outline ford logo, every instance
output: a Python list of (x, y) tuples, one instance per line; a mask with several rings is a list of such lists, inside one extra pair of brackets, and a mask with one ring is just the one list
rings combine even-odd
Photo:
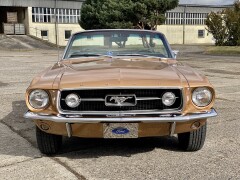
[(128, 134), (129, 132), (129, 130), (125, 128), (119, 127), (114, 129), (113, 128), (112, 133), (121, 135), (124, 134)]

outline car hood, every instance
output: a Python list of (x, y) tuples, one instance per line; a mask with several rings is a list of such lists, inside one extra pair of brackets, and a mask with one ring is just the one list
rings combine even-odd
[(74, 59), (61, 61), (61, 63), (56, 63), (53, 67), (49, 68), (34, 78), (29, 88), (32, 89), (62, 89), (89, 88), (133, 87), (183, 87), (211, 86), (211, 85), (205, 76), (188, 66), (178, 62), (176, 60), (170, 59), (142, 58), (137, 57), (139, 58), (98, 58)]
[(146, 58), (130, 58), (132, 59), (124, 58), (118, 58), (114, 59), (110, 58), (105, 58), (101, 59), (85, 59), (84, 61), (74, 60), (69, 61), (64, 63), (65, 69), (59, 82), (59, 89), (73, 88), (96, 87), (121, 87), (130, 86), (147, 87), (156, 86), (178, 87), (189, 86), (185, 78), (182, 73), (178, 71), (174, 65), (176, 60), (165, 60)]

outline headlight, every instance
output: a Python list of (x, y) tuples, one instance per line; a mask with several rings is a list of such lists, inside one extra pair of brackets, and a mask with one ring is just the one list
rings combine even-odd
[(202, 87), (201, 88), (197, 88), (193, 91), (192, 98), (193, 103), (197, 106), (202, 107), (207, 106), (211, 103), (212, 99), (212, 93), (208, 88)]
[(43, 90), (35, 90), (31, 92), (29, 96), (29, 102), (32, 107), (36, 109), (42, 109), (47, 107), (49, 103), (49, 97), (47, 92)]
[(165, 106), (172, 106), (175, 102), (176, 100), (176, 96), (171, 92), (166, 92), (162, 97), (162, 101)]
[(66, 97), (65, 101), (68, 106), (72, 108), (74, 108), (78, 106), (79, 106), (79, 105), (81, 101), (78, 95), (74, 94), (70, 94)]

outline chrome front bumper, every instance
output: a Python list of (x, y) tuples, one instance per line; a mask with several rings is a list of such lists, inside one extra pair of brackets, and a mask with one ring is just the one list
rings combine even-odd
[(158, 118), (157, 116), (151, 117), (137, 117), (133, 116), (127, 117), (98, 117), (100, 116), (94, 117), (68, 117), (60, 115), (56, 116), (50, 115), (43, 115), (35, 113), (29, 111), (24, 114), (24, 118), (34, 120), (44, 120), (62, 123), (90, 123), (111, 122), (141, 122), (145, 123), (162, 122), (185, 122), (194, 120), (205, 119), (217, 116), (216, 110), (212, 109), (210, 110), (212, 111), (208, 112), (191, 114), (183, 116), (179, 115), (178, 115), (171, 117), (165, 117), (160, 115)]

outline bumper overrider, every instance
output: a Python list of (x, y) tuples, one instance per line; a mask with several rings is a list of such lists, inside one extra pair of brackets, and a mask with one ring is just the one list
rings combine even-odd
[(169, 116), (164, 116), (144, 117), (138, 117), (132, 116), (128, 117), (124, 116), (123, 117), (119, 116), (113, 117), (103, 117), (99, 116), (93, 117), (70, 116), (62, 115), (55, 116), (51, 115), (47, 115), (39, 114), (29, 111), (24, 114), (24, 118), (34, 120), (43, 120), (56, 122), (63, 123), (91, 123), (112, 122), (137, 122), (150, 123), (159, 122), (157, 123), (164, 122), (185, 122), (194, 120), (205, 119), (217, 116), (217, 111), (216, 113), (215, 109), (211, 109), (211, 111), (202, 113), (197, 113), (185, 115), (184, 116), (180, 115)]

